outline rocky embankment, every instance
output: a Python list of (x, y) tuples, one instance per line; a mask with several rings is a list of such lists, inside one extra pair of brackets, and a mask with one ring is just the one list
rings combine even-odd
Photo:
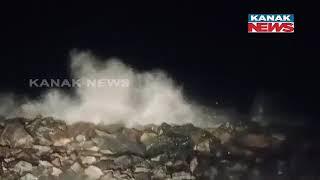
[(43, 118), (29, 119), (17, 118), (7, 120), (3, 118), (0, 122), (0, 179), (18, 179), (25, 180), (48, 179), (80, 179), (125, 180), (189, 180), (193, 179), (206, 180), (252, 180), (275, 179), (290, 179), (294, 174), (300, 161), (300, 154), (295, 154), (303, 150), (292, 150), (290, 144), (296, 141), (290, 142), (287, 134), (270, 131), (253, 124), (249, 125), (226, 123), (214, 128), (201, 129), (189, 124), (178, 126), (169, 125), (164, 123), (160, 126), (150, 125), (138, 128), (126, 128), (121, 125), (96, 125), (88, 123), (78, 123), (71, 125), (67, 125), (62, 121), (51, 118)]

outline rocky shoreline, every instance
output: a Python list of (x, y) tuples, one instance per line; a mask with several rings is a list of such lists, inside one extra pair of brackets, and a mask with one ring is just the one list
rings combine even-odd
[(79, 123), (68, 125), (63, 121), (47, 118), (40, 117), (33, 119), (18, 118), (12, 119), (1, 119), (0, 124), (0, 179), (19, 179), (23, 180), (52, 179), (85, 179), (116, 180), (191, 180), (195, 179), (204, 180), (237, 180), (292, 179), (299, 177), (308, 179), (315, 176), (316, 170), (303, 174), (297, 174), (296, 170), (302, 166), (306, 167), (313, 166), (312, 162), (301, 164), (310, 148), (308, 143), (300, 146), (296, 149), (292, 149), (298, 142), (286, 131), (281, 132), (250, 123), (225, 123), (213, 128), (199, 128), (189, 124), (177, 126), (164, 123), (158, 126), (154, 125), (149, 125), (137, 128), (127, 128), (119, 124), (109, 125), (96, 125), (88, 123)]

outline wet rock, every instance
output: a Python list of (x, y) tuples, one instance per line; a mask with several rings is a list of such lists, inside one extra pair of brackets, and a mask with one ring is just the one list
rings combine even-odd
[(121, 132), (117, 133), (117, 137), (120, 139), (127, 139), (132, 142), (138, 143), (140, 142), (140, 138), (142, 134), (142, 132), (135, 129), (124, 128)]
[(94, 164), (96, 166), (102, 170), (107, 170), (116, 169), (117, 167), (117, 166), (114, 162), (114, 161), (110, 159), (105, 159), (107, 160), (102, 160)]
[(158, 134), (156, 133), (159, 132), (159, 126), (154, 124), (149, 124), (145, 125), (139, 125), (135, 126), (136, 129), (141, 131), (144, 132), (154, 133)]
[(61, 163), (60, 158), (56, 158), (51, 161), (51, 162), (54, 166), (59, 167), (61, 167)]
[(56, 168), (49, 162), (47, 161), (41, 161), (43, 160), (39, 161), (39, 165), (38, 165), (37, 169), (34, 170), (33, 174), (38, 176), (39, 177), (45, 177), (51, 175), (55, 176), (59, 176), (62, 173), (60, 169), (60, 171)]
[(90, 165), (96, 162), (98, 160), (93, 156), (89, 156), (85, 157), (81, 157), (82, 164), (89, 165)]
[(167, 171), (165, 167), (159, 166), (155, 168), (152, 170), (152, 179), (165, 179), (170, 177), (167, 173), (166, 175), (166, 171)]
[(33, 164), (37, 164), (37, 163), (40, 159), (40, 158), (33, 149), (23, 149), (23, 150), (15, 155), (15, 158), (18, 159), (25, 161), (26, 161)]
[(7, 163), (11, 162), (15, 160), (15, 158), (11, 157), (12, 158), (6, 158), (2, 160)]
[(1, 134), (0, 139), (0, 145), (5, 146), (9, 146), (14, 148), (17, 147), (31, 147), (34, 141), (33, 139), (24, 128), (24, 126), (20, 123), (12, 122), (14, 123), (10, 123), (6, 124)]
[(33, 169), (32, 174), (38, 177), (40, 178), (38, 179), (49, 178), (57, 178), (61, 176), (63, 172), (62, 169), (55, 167), (54, 165), (47, 161), (40, 161), (38, 166)]
[(103, 176), (99, 179), (102, 180), (119, 180), (113, 176), (113, 172), (109, 172), (107, 173), (105, 173), (107, 174)]
[(55, 153), (51, 155), (50, 160), (51, 158), (51, 163), (55, 166), (61, 168), (59, 167), (63, 168), (71, 166), (74, 163), (75, 159), (74, 154), (66, 154), (60, 153), (62, 154), (56, 153)]
[(97, 127), (98, 130), (106, 132), (110, 134), (115, 134), (119, 132), (125, 128), (124, 124), (112, 124), (108, 125), (101, 125)]
[(98, 167), (94, 166), (90, 165), (92, 166), (90, 166), (84, 170), (84, 174), (86, 175), (88, 179), (93, 180), (99, 179), (103, 174), (103, 172)]
[(89, 139), (93, 137), (95, 134), (95, 128), (96, 128), (94, 124), (85, 122), (79, 122), (72, 124), (68, 126), (68, 133), (70, 138), (76, 138), (79, 134), (81, 138), (85, 137), (85, 139)]
[(193, 173), (197, 167), (199, 163), (198, 164), (198, 159), (195, 157), (191, 160), (190, 165), (190, 171)]
[(162, 123), (157, 129), (157, 132), (155, 132), (159, 135), (161, 135), (170, 131), (171, 127), (170, 125), (166, 123)]
[(15, 156), (21, 152), (22, 150), (18, 148), (12, 148), (5, 146), (7, 147), (0, 146), (0, 157), (3, 158), (7, 158), (13, 156)]
[(172, 158), (178, 158), (184, 159), (191, 154), (192, 150), (192, 142), (190, 137), (188, 136), (181, 135), (172, 133), (173, 132), (167, 132), (157, 137), (157, 138), (156, 142), (150, 145), (149, 146), (147, 150), (147, 155), (151, 157), (154, 157), (160, 154), (164, 154), (165, 153), (169, 154)]
[(70, 171), (71, 170), (76, 173), (82, 173), (83, 171), (83, 169), (81, 165), (77, 162), (76, 162), (70, 167)]
[(206, 140), (194, 146), (194, 150), (197, 151), (204, 153), (210, 153), (210, 140), (208, 140), (210, 139)]
[(139, 158), (131, 157), (133, 156), (124, 155), (119, 157), (118, 157), (114, 159), (114, 162), (117, 167), (123, 169), (127, 169), (133, 167), (134, 165), (143, 161), (143, 159)]
[(156, 139), (158, 135), (155, 133), (150, 132), (148, 133), (147, 131), (145, 134), (144, 132), (140, 138), (140, 141), (146, 146), (148, 147), (149, 145), (157, 141), (156, 140)]
[(43, 145), (49, 145), (62, 146), (71, 141), (68, 137), (67, 128), (65, 122), (58, 120), (53, 120), (55, 119), (48, 117), (50, 118), (45, 118), (41, 119), (41, 118), (36, 119), (32, 122), (30, 124), (26, 125), (26, 129), (32, 136), (38, 144)]
[(136, 167), (134, 172), (137, 173), (149, 173), (151, 170), (149, 168), (141, 167)]
[(39, 156), (52, 153), (52, 149), (48, 146), (35, 145), (34, 144), (32, 148), (36, 150), (37, 151), (37, 155)]
[(102, 156), (103, 155), (99, 152), (93, 151), (83, 150), (79, 152), (80, 157), (81, 156), (85, 156), (83, 157), (88, 156), (93, 156), (98, 158)]
[(161, 134), (174, 134), (184, 136), (194, 136), (194, 138), (199, 138), (200, 140), (201, 136), (205, 136), (210, 134), (208, 132), (206, 135), (206, 131), (203, 130), (192, 125), (193, 124), (188, 124), (177, 126), (171, 126), (165, 123), (163, 123), (159, 128)]
[(4, 179), (11, 179), (9, 180), (14, 179), (19, 179), (20, 176), (16, 173), (12, 171), (10, 173), (7, 167), (5, 167), (5, 164), (1, 164), (0, 169), (0, 175), (1, 175), (0, 177)]
[(93, 142), (96, 143), (97, 147), (99, 147), (100, 151), (109, 152), (112, 154), (118, 154), (131, 153), (140, 155), (144, 155), (145, 149), (143, 145), (138, 143), (135, 138), (128, 139), (128, 137), (127, 137), (122, 134), (113, 134), (103, 133), (105, 134), (100, 134), (100, 136), (98, 136), (92, 139)]
[(21, 175), (25, 174), (23, 173), (31, 172), (32, 170), (32, 164), (25, 161), (19, 161), (14, 167), (13, 171), (17, 172), (18, 173)]
[(140, 157), (135, 160), (137, 163), (135, 164), (135, 168), (141, 168), (146, 170), (150, 170), (148, 172), (154, 167), (155, 164), (156, 166), (156, 163), (154, 163), (151, 161), (147, 159), (140, 159)]
[(76, 139), (76, 141), (80, 143), (84, 143), (86, 140), (86, 136), (80, 134), (78, 135), (77, 135), (75, 139)]
[(217, 141), (217, 139), (208, 132), (202, 129), (198, 128), (193, 128), (192, 132), (190, 129), (190, 136), (193, 143), (194, 144), (198, 144), (203, 141), (209, 139), (211, 139), (211, 141)]
[(192, 180), (197, 179), (189, 173), (187, 172), (181, 171), (183, 172), (176, 172), (172, 174), (172, 180)]
[(88, 178), (83, 174), (77, 174), (71, 171), (66, 171), (68, 172), (65, 172), (62, 174), (61, 175), (59, 178), (54, 178), (52, 179), (71, 180), (88, 180)]
[(27, 173), (27, 174), (21, 177), (20, 180), (37, 180), (39, 179), (35, 176), (29, 173)]
[(102, 149), (98, 151), (101, 152), (102, 154), (109, 155), (113, 155), (117, 153), (110, 151), (112, 150), (106, 149)]
[(169, 159), (169, 155), (165, 153), (164, 154), (160, 154), (156, 156), (151, 158), (151, 161), (158, 162), (167, 162)]
[[(233, 123), (225, 123), (218, 127), (202, 129), (189, 124), (176, 126), (164, 123), (160, 126), (140, 127), (139, 130), (134, 128), (127, 128), (122, 125), (94, 125), (90, 123), (76, 123), (76, 125), (67, 125), (62, 121), (58, 121), (51, 118), (37, 118), (33, 120), (24, 121), (18, 120), (0, 122), (0, 143), (4, 143), (0, 148), (0, 179), (80, 179), (86, 180), (90, 179), (109, 180), (174, 180), (196, 179), (211, 180), (240, 180), (244, 179), (253, 180), (265, 179), (266, 175), (285, 179), (293, 169), (301, 169), (302, 165), (296, 168), (291, 164), (297, 164), (295, 160), (286, 161), (304, 153), (303, 159), (311, 152), (310, 147), (314, 145), (309, 142), (307, 147), (300, 147), (300, 152), (293, 156), (287, 152), (297, 150), (288, 145), (291, 136), (281, 133), (280, 129), (271, 129), (271, 131), (263, 131), (257, 128), (239, 128)], [(7, 124), (17, 124), (19, 129), (30, 135), (32, 143), (18, 143), (14, 141), (23, 142), (15, 139), (11, 140), (8, 134), (16, 130)], [(311, 165), (303, 169), (311, 169)], [(315, 150), (313, 155), (319, 151)]]
[[(64, 146), (61, 146), (60, 145), (59, 149), (64, 151), (65, 152), (69, 154), (71, 154), (76, 151), (77, 151), (77, 152), (82, 150), (82, 145), (78, 144), (80, 143), (74, 142), (72, 142)], [(56, 147), (53, 148), (56, 149)], [(63, 148), (64, 147), (64, 150)]]
[(62, 138), (60, 137), (59, 139), (53, 140), (53, 146), (64, 146), (68, 144), (73, 140), (69, 138)]
[(85, 148), (85, 150), (89, 151), (98, 152), (100, 150), (99, 147), (95, 146), (93, 146)]
[(147, 172), (143, 172), (141, 173), (135, 173), (134, 176), (135, 180), (151, 180), (151, 174)]
[(97, 147), (95, 143), (92, 141), (86, 141), (82, 142), (80, 147), (85, 150), (92, 151), (99, 151), (99, 147)]
[(52, 170), (51, 175), (57, 177), (58, 177), (62, 174), (62, 170), (58, 168), (54, 167), (52, 167)]
[(132, 174), (131, 173), (123, 172), (121, 173), (123, 174), (118, 174), (118, 173), (114, 175), (115, 177), (116, 178), (120, 180), (134, 180), (134, 178)]

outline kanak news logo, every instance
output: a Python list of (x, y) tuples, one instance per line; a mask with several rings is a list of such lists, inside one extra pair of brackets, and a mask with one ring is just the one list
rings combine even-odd
[(293, 33), (294, 31), (294, 14), (249, 14), (248, 17), (248, 33)]

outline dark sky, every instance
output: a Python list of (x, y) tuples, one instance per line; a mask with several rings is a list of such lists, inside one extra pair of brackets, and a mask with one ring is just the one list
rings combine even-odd
[[(84, 3), (77, 1), (71, 1), (59, 3), (54, 1), (43, 2), (27, 1), (22, 3), (16, 2), (1, 5), (0, 37), (1, 79), (0, 92), (11, 92), (30, 95), (38, 94), (38, 91), (27, 87), (27, 78), (64, 78), (68, 76), (68, 57), (71, 49), (89, 50), (103, 57), (120, 57), (127, 63), (141, 70), (157, 68), (165, 69), (178, 83), (183, 85), (187, 94), (207, 104), (212, 104), (217, 98), (237, 106), (240, 109), (248, 109), (256, 93), (262, 90), (271, 94), (279, 94), (290, 106), (291, 110), (312, 113), (316, 113), (318, 104), (316, 100), (318, 96), (319, 71), (318, 60), (320, 36), (317, 28), (316, 5), (299, 3), (292, 1), (213, 1), (209, 3), (185, 0), (168, 2), (160, 1), (102, 1), (98, 3)], [(248, 13), (295, 13), (296, 30), (295, 34), (247, 34), (247, 17)]]

